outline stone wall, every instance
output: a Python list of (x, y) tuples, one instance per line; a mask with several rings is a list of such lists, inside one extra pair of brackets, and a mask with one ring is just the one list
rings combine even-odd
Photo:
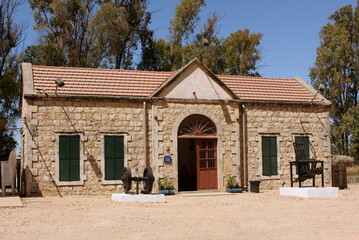
[[(225, 177), (229, 175), (239, 176), (239, 167), (240, 163), (239, 154), (239, 124), (237, 120), (239, 116), (239, 108), (238, 104), (199, 103), (182, 103), (158, 102), (153, 104), (152, 109), (152, 141), (151, 146), (154, 171), (159, 178), (165, 175), (173, 179), (177, 188), (178, 184), (178, 164), (177, 133), (180, 123), (187, 117), (194, 114), (204, 115), (213, 121), (217, 129), (217, 134), (218, 180), (218, 186), (220, 190), (225, 190)], [(170, 155), (174, 161), (170, 164), (163, 163), (163, 159), (165, 155)]]
[[(87, 99), (47, 98), (28, 99), (22, 111), (28, 125), (35, 125), (36, 133), (31, 135), (28, 131), (24, 131), (24, 166), (28, 167), (27, 186), (27, 193), (46, 195), (58, 195), (57, 191), (52, 181), (53, 178), (61, 194), (107, 194), (123, 191), (121, 181), (105, 181), (103, 177), (104, 162), (103, 141), (105, 135), (125, 135), (125, 166), (130, 167), (134, 176), (141, 176), (146, 164), (144, 155), (143, 112), (143, 103), (139, 101), (107, 100), (90, 101)], [(156, 178), (166, 175), (176, 180), (175, 184), (177, 188), (177, 163), (177, 130), (179, 125), (184, 118), (192, 114), (202, 114), (213, 120), (218, 129), (219, 188), (224, 189), (224, 182), (223, 178), (227, 175), (238, 175), (239, 169), (239, 143), (238, 106), (233, 104), (192, 104), (159, 102), (147, 105), (148, 119), (148, 156)], [(81, 181), (71, 183), (58, 181), (58, 139), (60, 135), (74, 134), (77, 132), (80, 136), (80, 151)], [(163, 164), (164, 155), (171, 155), (174, 161), (170, 164)]]
[[(106, 181), (103, 176), (104, 162), (104, 135), (123, 135), (125, 142), (125, 166), (130, 167), (134, 176), (142, 176), (143, 171), (146, 166), (144, 146), (144, 113), (143, 100), (119, 100), (39, 97), (26, 99), (23, 103), (23, 116), (24, 120), (23, 135), (24, 163), (27, 195), (35, 194), (48, 195), (57, 195), (58, 193), (52, 180), (53, 178), (61, 194), (109, 194), (123, 191), (121, 181)], [(328, 109), (324, 107), (313, 107), (274, 105), (245, 105), (247, 117), (248, 151), (248, 180), (262, 180), (261, 189), (276, 189), (284, 183), (289, 187), (289, 161), (294, 160), (294, 153), (292, 145), (294, 136), (301, 135), (309, 136), (315, 150), (316, 158), (326, 161), (325, 174), (326, 184), (330, 183), (330, 149), (329, 134), (325, 128), (329, 130), (328, 117)], [(228, 103), (212, 101), (182, 102), (158, 100), (147, 104), (147, 144), (148, 148), (147, 157), (153, 170), (156, 179), (165, 175), (175, 180), (175, 188), (178, 188), (177, 131), (180, 123), (187, 117), (193, 114), (200, 114), (206, 116), (213, 121), (217, 128), (218, 189), (225, 190), (225, 176), (232, 175), (240, 179), (240, 148), (241, 113), (239, 104), (232, 102)], [(58, 181), (58, 140), (60, 135), (75, 134), (80, 134), (80, 152), (81, 180), (77, 182), (66, 183)], [(271, 177), (261, 177), (261, 136), (274, 135), (278, 136), (279, 146), (279, 175)], [(167, 165), (163, 160), (166, 155), (172, 156), (173, 162)], [(36, 131), (31, 135), (27, 125)]]
[[(330, 166), (331, 158), (331, 151), (329, 130), (330, 128), (328, 120), (329, 114), (329, 108), (324, 106), (303, 106), (297, 105), (287, 106), (285, 105), (254, 104), (250, 105), (246, 105), (248, 142), (248, 174), (249, 180), (261, 180), (261, 189), (277, 189), (284, 184), (284, 186), (290, 186), (290, 168), (289, 161), (295, 161), (295, 156), (293, 146), (294, 136), (309, 136), (310, 143), (312, 147), (310, 155), (313, 158), (325, 161), (325, 185), (330, 187), (331, 175), (331, 170)], [(261, 136), (277, 136), (278, 144), (278, 160), (279, 162), (278, 175), (269, 177), (262, 175)], [(321, 186), (321, 178), (317, 177), (316, 185)], [(312, 183), (308, 181), (303, 184), (309, 185)]]
[[(28, 123), (36, 126), (36, 133), (32, 137), (26, 129), (24, 135), (25, 139), (24, 144), (25, 149), (24, 168), (28, 168), (33, 178), (27, 176), (28, 194), (30, 187), (33, 194), (38, 193), (44, 195), (58, 195), (57, 191), (52, 182), (52, 176), (62, 194), (108, 194), (123, 191), (119, 181), (105, 181), (103, 177), (104, 135), (123, 135), (125, 142), (125, 165), (131, 168), (133, 175), (141, 175), (146, 164), (144, 160), (143, 109), (142, 102), (119, 100), (114, 101), (108, 100), (89, 101), (88, 99), (44, 98), (39, 98), (32, 100), (27, 100), (28, 107), (23, 108), (23, 115)], [(60, 135), (74, 134), (77, 132), (80, 136), (80, 169), (81, 181), (69, 185), (58, 181), (58, 139)]]

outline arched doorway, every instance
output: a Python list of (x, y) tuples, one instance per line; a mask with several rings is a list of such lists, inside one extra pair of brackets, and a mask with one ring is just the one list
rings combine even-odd
[(208, 118), (202, 115), (195, 114), (189, 116), (183, 120), (179, 126), (177, 135), (178, 137), (178, 181), (179, 191), (192, 191), (214, 189), (218, 189), (217, 174), (217, 131), (213, 122)]

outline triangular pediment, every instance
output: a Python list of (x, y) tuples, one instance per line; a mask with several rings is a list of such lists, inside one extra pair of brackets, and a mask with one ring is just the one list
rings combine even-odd
[(188, 64), (182, 68), (173, 76), (164, 83), (152, 96), (157, 97), (180, 99), (194, 99), (217, 100), (227, 100), (239, 98), (216, 76), (216, 75), (210, 72), (198, 59), (194, 59)]

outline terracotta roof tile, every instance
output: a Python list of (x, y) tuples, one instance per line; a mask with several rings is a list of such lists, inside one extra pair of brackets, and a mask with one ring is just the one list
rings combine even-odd
[(59, 67), (39, 66), (33, 65), (34, 90), (39, 89), (46, 89), (47, 94), (55, 94), (55, 86), (54, 81), (56, 78), (60, 78), (65, 82), (65, 86), (57, 89), (57, 94), (91, 95), (120, 96), (130, 96), (147, 97), (152, 93), (168, 78), (174, 73), (172, 72), (160, 72), (140, 71), (105, 69), (79, 68), (67, 67)]
[[(300, 102), (309, 102), (313, 99), (314, 95), (307, 89), (301, 84), (293, 78), (291, 79), (272, 78), (256, 77), (240, 76), (222, 75), (218, 75), (218, 76), (240, 99), (245, 100), (272, 101)], [(318, 98), (315, 98), (314, 101), (319, 102), (322, 100)]]
[[(62, 78), (66, 86), (57, 89), (57, 95), (78, 95), (101, 96), (121, 96), (148, 97), (153, 93), (168, 79), (176, 73), (174, 72), (166, 72), (144, 71), (107, 69), (78, 68), (68, 67), (58, 67), (42, 66), (32, 65), (33, 73), (34, 91), (46, 89), (46, 93), (51, 94), (55, 94), (55, 87), (54, 80), (57, 78)], [(299, 102), (309, 102), (313, 99), (314, 95), (295, 79), (266, 78), (260, 77), (235, 76), (225, 75), (218, 75), (218, 78), (236, 94), (241, 100), (268, 101)], [(320, 99), (316, 97), (315, 102), (320, 102)]]

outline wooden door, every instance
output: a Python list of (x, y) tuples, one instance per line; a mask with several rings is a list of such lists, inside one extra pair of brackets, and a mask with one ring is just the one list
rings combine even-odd
[(210, 139), (206, 140), (202, 139), (198, 139), (196, 142), (196, 150), (197, 172), (197, 190), (218, 189), (217, 178), (217, 139)]

